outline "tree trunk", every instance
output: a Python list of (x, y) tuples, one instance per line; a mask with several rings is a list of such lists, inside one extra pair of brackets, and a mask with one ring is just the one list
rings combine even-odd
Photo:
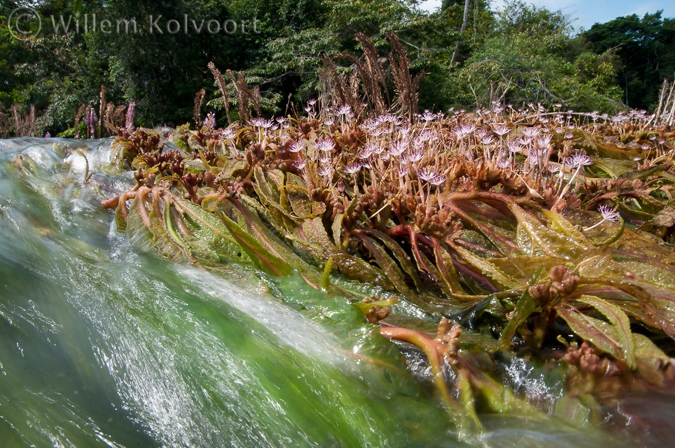
[[(470, 0), (465, 0), (463, 19), (462, 25), (460, 30), (460, 34), (465, 32), (467, 26), (469, 9), (470, 5)], [(458, 40), (456, 43), (455, 49), (452, 56), (451, 62), (451, 66), (453, 65), (457, 57), (461, 40)]]

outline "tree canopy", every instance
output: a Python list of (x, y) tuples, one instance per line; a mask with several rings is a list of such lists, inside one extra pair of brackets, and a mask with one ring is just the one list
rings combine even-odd
[(664, 78), (672, 79), (675, 72), (675, 19), (662, 18), (662, 11), (646, 15), (641, 18), (634, 14), (626, 17), (620, 17), (603, 24), (596, 24), (582, 35), (595, 53), (613, 52), (619, 57), (621, 63), (618, 72), (618, 83), (624, 91), (623, 101), (630, 107), (644, 109), (653, 108), (658, 100), (659, 91)]
[[(444, 1), (437, 13), (424, 12), (413, 0), (252, 0), (167, 0), (162, 2), (119, 0), (45, 0), (34, 4), (43, 18), (42, 32), (32, 40), (15, 40), (7, 27), (0, 27), (0, 101), (6, 109), (13, 104), (36, 106), (42, 128), (55, 133), (73, 126), (73, 118), (81, 104), (96, 106), (101, 85), (107, 86), (107, 98), (118, 103), (136, 102), (137, 122), (146, 126), (183, 124), (193, 118), (193, 95), (205, 88), (205, 108), (216, 111), (223, 102), (207, 66), (210, 61), (222, 70), (244, 71), (249, 82), (260, 86), (265, 114), (285, 113), (288, 104), (318, 96), (321, 90), (322, 55), (334, 56), (341, 74), (355, 69), (349, 57), (362, 57), (364, 48), (354, 37), (359, 32), (371, 39), (380, 57), (386, 60), (393, 49), (385, 36), (395, 31), (409, 56), (412, 75), (425, 74), (419, 90), (420, 109), (481, 108), (497, 101), (517, 107), (536, 101), (548, 107), (557, 104), (578, 110), (612, 112), (627, 107), (654, 108), (662, 81), (675, 73), (674, 20), (661, 18), (661, 11), (640, 18), (635, 15), (596, 25), (582, 34), (576, 34), (567, 15), (517, 1), (507, 2), (502, 12), (491, 10), (488, 0)], [(138, 20), (138, 32), (101, 32), (100, 23), (107, 18), (114, 27), (117, 19)], [(204, 32), (209, 20), (237, 25), (236, 32)], [(2, 2), (0, 20), (5, 22), (14, 8), (31, 2)], [(68, 32), (54, 28), (51, 17), (73, 18)], [(90, 25), (95, 14), (99, 28), (86, 32), (82, 29), (86, 19)], [(165, 28), (171, 19), (180, 31), (173, 33)], [(74, 20), (80, 23), (79, 33), (74, 30)], [(160, 28), (150, 27), (152, 16)]]

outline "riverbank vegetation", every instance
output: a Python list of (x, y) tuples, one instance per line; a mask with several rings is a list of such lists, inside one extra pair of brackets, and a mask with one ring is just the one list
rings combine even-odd
[[(570, 26), (571, 16), (518, 2), (508, 2), (502, 11), (494, 11), (486, 1), (445, 1), (438, 12), (426, 13), (414, 3), (393, 0), (343, 1), (315, 1), (271, 0), (248, 2), (201, 2), (182, 0), (164, 2), (51, 0), (36, 3), (43, 22), (39, 36), (19, 42), (3, 26), (0, 32), (0, 97), (9, 124), (1, 131), (7, 136), (27, 131), (22, 127), (15, 129), (11, 106), (27, 116), (34, 106), (36, 123), (31, 135), (55, 134), (71, 129), (66, 135), (75, 136), (73, 119), (82, 105), (94, 108), (99, 116), (101, 84), (107, 87), (107, 100), (119, 104), (136, 103), (136, 121), (150, 128), (164, 124), (174, 127), (193, 119), (192, 98), (204, 88), (204, 113), (217, 112), (218, 125), (227, 124), (220, 95), (206, 64), (241, 72), (250, 85), (259, 85), (264, 116), (292, 114), (291, 104), (300, 104), (319, 95), (322, 57), (342, 55), (337, 64), (347, 72), (364, 50), (355, 33), (362, 33), (370, 39), (379, 57), (386, 59), (394, 49), (385, 34), (395, 31), (409, 56), (409, 67), (414, 76), (424, 73), (419, 90), (419, 108), (435, 111), (486, 108), (494, 101), (519, 107), (540, 101), (548, 110), (556, 104), (581, 112), (615, 113), (630, 108), (653, 111), (657, 105), (660, 86), (665, 78), (671, 80), (675, 71), (673, 51), (674, 22), (658, 13), (618, 18), (580, 33)], [(150, 16), (182, 22), (186, 16), (197, 23), (210, 20), (237, 23), (256, 20), (256, 34), (249, 27), (231, 34), (190, 31), (175, 34), (151, 32), (146, 23)], [(86, 18), (90, 26), (95, 14), (98, 22), (135, 19), (139, 22), (138, 33), (83, 32)], [(12, 10), (26, 2), (9, 1), (0, 6), (0, 21), (5, 22)], [(229, 86), (232, 120), (238, 119), (234, 86)], [(68, 32), (52, 23), (52, 17), (72, 21)], [(74, 20), (81, 22), (79, 32), (74, 32)]]
[[(187, 125), (173, 131), (121, 128), (112, 150), (118, 165), (135, 169), (136, 187), (102, 203), (115, 211), (116, 226), (138, 246), (215, 271), (230, 263), (248, 264), (274, 277), (298, 272), (310, 287), (351, 300), (383, 337), (414, 345), (424, 353), (436, 393), (462, 432), (480, 434), (482, 413), (535, 416), (552, 415), (582, 425), (605, 420), (621, 395), (630, 391), (669, 391), (675, 379), (674, 348), (675, 256), (672, 249), (675, 210), (671, 207), (675, 177), (672, 87), (663, 85), (660, 114), (630, 111), (613, 114), (587, 113), (533, 104), (520, 108), (496, 104), (470, 112), (434, 113), (415, 109), (419, 79), (406, 70), (409, 59), (396, 34), (386, 36), (395, 50), (381, 67), (369, 52), (375, 47), (364, 35), (356, 35), (366, 53), (351, 76), (339, 72), (333, 58), (326, 58), (321, 98), (307, 101), (303, 116), (267, 118), (261, 116), (220, 129), (210, 113), (196, 130)], [(564, 387), (556, 398), (524, 387), (503, 370), (504, 359), (530, 366)], [(255, 92), (238, 84), (239, 104), (257, 103)], [(395, 89), (387, 92), (376, 68), (392, 73)], [(376, 293), (364, 295), (359, 285), (375, 286)], [(223, 74), (212, 65), (216, 79)]]

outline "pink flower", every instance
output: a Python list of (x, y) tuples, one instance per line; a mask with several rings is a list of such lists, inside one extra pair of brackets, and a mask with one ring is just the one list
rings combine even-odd
[(436, 177), (437, 173), (433, 170), (427, 167), (424, 167), (418, 171), (418, 174), (419, 178), (425, 181), (430, 181)]
[(506, 126), (498, 125), (493, 127), (492, 131), (501, 137), (509, 133), (510, 131), (510, 129)]
[(303, 142), (298, 142), (300, 141), (292, 143), (289, 147), (289, 151), (293, 153), (296, 153), (301, 151), (305, 146)]
[(613, 210), (610, 206), (604, 205), (599, 206), (599, 211), (604, 221), (618, 222), (620, 217), (620, 212)]
[(345, 172), (348, 174), (354, 174), (358, 172), (362, 167), (361, 163), (359, 162), (353, 162), (345, 166)]
[(328, 152), (332, 151), (335, 147), (336, 145), (334, 141), (330, 139), (324, 139), (316, 141), (314, 146), (319, 150), (322, 151)]
[(418, 162), (424, 157), (424, 153), (420, 150), (412, 150), (414, 151), (409, 151), (408, 156), (408, 160), (409, 160), (414, 163)]
[(574, 155), (567, 157), (564, 161), (565, 164), (572, 168), (577, 168), (581, 166), (587, 166), (593, 163), (587, 155), (579, 153), (575, 153)]

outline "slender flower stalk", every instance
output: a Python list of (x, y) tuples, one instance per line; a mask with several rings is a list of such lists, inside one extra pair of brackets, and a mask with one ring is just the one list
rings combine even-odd
[(583, 228), (584, 231), (589, 231), (599, 226), (605, 222), (619, 222), (620, 218), (620, 213), (614, 209), (606, 205), (602, 205), (598, 208), (602, 218), (599, 222), (591, 226)]
[(565, 159), (565, 164), (572, 168), (576, 168), (575, 172), (563, 189), (553, 206), (554, 207), (558, 204), (567, 193), (575, 179), (579, 173), (583, 166), (587, 166), (592, 164), (591, 158), (586, 155), (579, 153), (577, 153)]

